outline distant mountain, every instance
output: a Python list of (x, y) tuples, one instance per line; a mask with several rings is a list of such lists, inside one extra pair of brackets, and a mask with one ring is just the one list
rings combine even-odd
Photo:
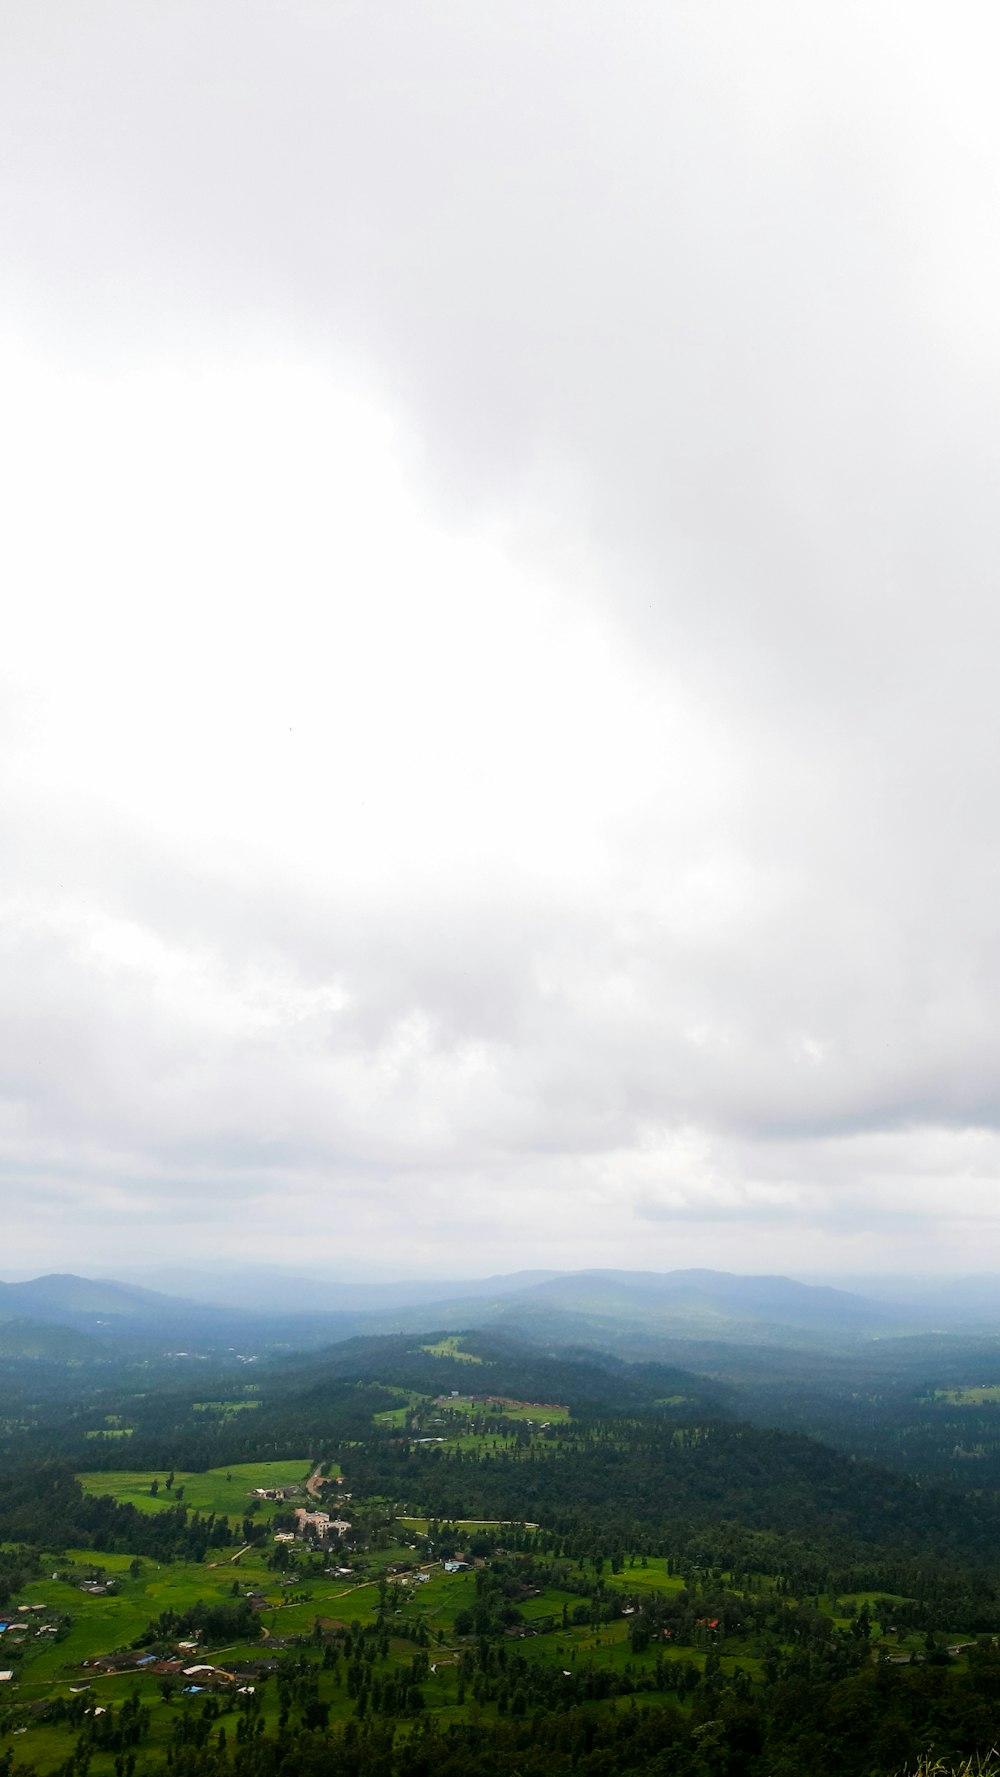
[(109, 1341), (126, 1339), (130, 1342), (207, 1346), (217, 1350), (232, 1345), (244, 1350), (261, 1344), (281, 1346), (310, 1345), (346, 1337), (358, 1329), (358, 1316), (332, 1313), (322, 1315), (268, 1316), (177, 1297), (112, 1280), (83, 1278), (70, 1274), (54, 1274), (24, 1282), (0, 1284), (0, 1324), (13, 1321), (74, 1329)]
[(233, 1308), (252, 1314), (299, 1315), (305, 1313), (379, 1313), (448, 1300), (477, 1301), (481, 1299), (510, 1295), (560, 1275), (554, 1271), (534, 1270), (476, 1280), (420, 1280), (351, 1282), (342, 1278), (303, 1273), (288, 1273), (274, 1267), (262, 1266), (219, 1272), (166, 1267), (147, 1274), (148, 1282), (158, 1289), (205, 1304)]
[(25, 1318), (49, 1320), (62, 1324), (81, 1318), (89, 1322), (132, 1321), (148, 1322), (159, 1317), (173, 1319), (184, 1305), (173, 1298), (109, 1280), (95, 1280), (68, 1274), (52, 1274), (24, 1282), (0, 1284), (0, 1318)]
[(796, 1345), (803, 1342), (834, 1346), (865, 1339), (925, 1331), (932, 1320), (906, 1305), (876, 1301), (825, 1286), (806, 1285), (784, 1277), (747, 1277), (705, 1270), (646, 1273), (597, 1270), (557, 1275), (510, 1293), (458, 1298), (370, 1317), (371, 1331), (417, 1331), (432, 1324), (459, 1331), (475, 1326), (502, 1327), (540, 1342), (579, 1343), (632, 1352), (659, 1338)]
[(807, 1330), (876, 1331), (911, 1324), (910, 1310), (829, 1287), (803, 1284), (782, 1276), (746, 1276), (693, 1268), (662, 1274), (599, 1270), (572, 1274), (536, 1285), (524, 1294), (533, 1303), (616, 1318), (687, 1326), (701, 1334), (734, 1324), (783, 1326)]
[(937, 1324), (953, 1323), (964, 1329), (972, 1324), (1000, 1324), (1000, 1275), (986, 1273), (954, 1277), (877, 1276), (863, 1278), (839, 1278), (832, 1280), (840, 1288), (861, 1293), (881, 1301), (906, 1304)]
[[(987, 1279), (978, 1291), (960, 1285), (916, 1302), (864, 1294), (777, 1276), (744, 1276), (698, 1268), (661, 1273), (595, 1269), (573, 1273), (525, 1272), (464, 1282), (347, 1283), (319, 1278), (307, 1280), (264, 1269), (223, 1279), (203, 1274), (203, 1299), (173, 1295), (131, 1283), (56, 1275), (0, 1285), (0, 1320), (70, 1327), (99, 1337), (222, 1351), (307, 1350), (358, 1335), (497, 1328), (548, 1346), (586, 1345), (634, 1357), (658, 1357), (670, 1341), (836, 1350), (861, 1342), (945, 1332), (1000, 1331), (1000, 1294)], [(212, 1288), (232, 1300), (205, 1299)], [(194, 1273), (177, 1273), (190, 1284)]]

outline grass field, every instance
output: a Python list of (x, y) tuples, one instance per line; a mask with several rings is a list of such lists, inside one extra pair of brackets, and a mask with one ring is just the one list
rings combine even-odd
[(395, 1408), (384, 1410), (373, 1415), (373, 1424), (401, 1428), (405, 1425), (407, 1414), (409, 1410), (408, 1406), (404, 1405)]
[[(372, 1423), (384, 1427), (402, 1430), (410, 1419), (412, 1436), (426, 1440), (435, 1439), (458, 1446), (464, 1451), (509, 1447), (520, 1438), (523, 1442), (526, 1426), (534, 1434), (549, 1426), (567, 1424), (570, 1418), (569, 1409), (559, 1404), (522, 1401), (507, 1397), (480, 1397), (450, 1393), (433, 1399), (421, 1394), (394, 1389), (399, 1404), (374, 1414)], [(455, 1341), (442, 1339), (436, 1346), (424, 1348), (439, 1355), (470, 1356), (459, 1351), (444, 1350)], [(539, 1446), (545, 1448), (548, 1441), (542, 1438)]]
[(478, 1365), (483, 1363), (482, 1358), (466, 1351), (461, 1346), (461, 1341), (459, 1335), (451, 1335), (443, 1338), (434, 1344), (423, 1345), (420, 1349), (432, 1356), (447, 1357)]
[(667, 1574), (665, 1560), (658, 1558), (650, 1558), (646, 1567), (626, 1565), (620, 1573), (604, 1572), (603, 1577), (609, 1587), (632, 1594), (677, 1592), (685, 1588), (682, 1576)]
[[(470, 1396), (440, 1397), (435, 1404), (438, 1409), (480, 1419), (503, 1419), (536, 1425), (569, 1423), (569, 1410), (563, 1405), (525, 1402), (505, 1397), (492, 1397), (487, 1400)], [(433, 1419), (433, 1412), (427, 1416), (429, 1425)]]
[(204, 1413), (219, 1417), (224, 1420), (229, 1419), (242, 1412), (259, 1409), (263, 1405), (259, 1399), (240, 1399), (236, 1400), (223, 1400), (196, 1402), (192, 1404), (192, 1410), (197, 1413)]
[(397, 1397), (400, 1404), (395, 1407), (378, 1412), (373, 1415), (373, 1424), (400, 1427), (405, 1425), (406, 1418), (411, 1409), (421, 1404), (426, 1404), (427, 1398), (417, 1393), (394, 1387), (386, 1387), (385, 1391)]
[[(283, 1508), (280, 1503), (263, 1500), (252, 1502), (253, 1488), (293, 1488), (303, 1484), (309, 1473), (309, 1462), (305, 1458), (295, 1461), (238, 1464), (199, 1472), (175, 1472), (173, 1491), (167, 1492), (165, 1485), (169, 1471), (108, 1470), (81, 1473), (77, 1476), (86, 1492), (97, 1495), (109, 1494), (119, 1501), (133, 1504), (141, 1511), (152, 1513), (169, 1509), (177, 1503), (178, 1487), (183, 1489), (181, 1504), (204, 1513), (212, 1512), (239, 1521), (255, 1503), (256, 1514), (264, 1520)], [(155, 1479), (159, 1491), (154, 1495), (150, 1490)]]

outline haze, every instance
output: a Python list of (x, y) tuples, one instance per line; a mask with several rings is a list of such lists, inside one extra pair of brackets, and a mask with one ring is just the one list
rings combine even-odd
[(227, 1262), (458, 1278), (536, 1266), (699, 1266), (828, 1274), (994, 1268), (998, 1170), (998, 465), (1000, 119), (993, 90), (1000, 24), (986, 5), (594, 4), (175, 4), (21, 2), (0, 21), (2, 474), (0, 1117), (5, 1273)]

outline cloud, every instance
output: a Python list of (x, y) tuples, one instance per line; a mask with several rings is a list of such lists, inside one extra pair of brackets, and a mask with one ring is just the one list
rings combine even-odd
[(957, 27), (926, 7), (685, 9), (509, 6), (493, 17), (455, 7), (176, 6), (167, 15), (110, 1), (8, 21), (3, 100), (8, 295), (1, 311), (5, 583), (17, 589), (1, 665), (0, 1143), (18, 1262), (47, 1264), (53, 1230), (92, 1265), (137, 1252), (136, 1214), (157, 1219), (159, 1247), (303, 1253), (431, 1269), (600, 1260), (883, 1266), (903, 1241), (909, 1266), (968, 1262), (995, 1222), (998, 833), (995, 330), (1000, 132), (989, 82), (997, 23), (974, 7)]

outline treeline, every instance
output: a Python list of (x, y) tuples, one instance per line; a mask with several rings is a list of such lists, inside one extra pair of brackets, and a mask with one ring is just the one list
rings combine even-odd
[(258, 1639), (262, 1633), (260, 1619), (246, 1598), (235, 1597), (213, 1602), (199, 1600), (186, 1612), (164, 1611), (132, 1643), (136, 1648), (162, 1643), (172, 1647), (183, 1636), (203, 1637), (207, 1644)]
[[(200, 1561), (210, 1548), (227, 1547), (238, 1539), (225, 1517), (205, 1516), (178, 1505), (157, 1514), (144, 1514), (130, 1504), (117, 1502), (110, 1496), (88, 1496), (69, 1469), (60, 1464), (48, 1463), (12, 1475), (0, 1476), (0, 1520), (5, 1541), (54, 1552), (66, 1547), (128, 1553), (164, 1561), (173, 1558)], [(262, 1539), (267, 1529), (246, 1518), (239, 1533), (244, 1541)]]
[[(253, 1411), (217, 1415), (197, 1409), (196, 1403), (223, 1397), (236, 1385), (232, 1373), (203, 1373), (180, 1382), (173, 1372), (159, 1383), (143, 1371), (139, 1392), (132, 1371), (119, 1371), (115, 1386), (105, 1371), (70, 1388), (66, 1377), (49, 1377), (49, 1386), (29, 1409), (17, 1395), (4, 1399), (5, 1416), (0, 1423), (0, 1473), (47, 1462), (89, 1470), (121, 1468), (201, 1470), (246, 1462), (296, 1459), (328, 1447), (333, 1442), (369, 1436), (374, 1414), (397, 1403), (397, 1395), (377, 1383), (347, 1379), (324, 1382), (319, 1389), (298, 1389), (284, 1373), (265, 1374)], [(127, 1437), (100, 1430), (109, 1418), (128, 1428)]]
[(0, 1608), (6, 1608), (9, 1601), (19, 1593), (27, 1581), (36, 1576), (39, 1570), (38, 1551), (23, 1546), (0, 1547)]
[[(803, 1777), (803, 1773), (836, 1773), (836, 1777), (893, 1777), (926, 1752), (957, 1758), (992, 1746), (1000, 1697), (1000, 1662), (993, 1648), (975, 1650), (968, 1673), (956, 1676), (928, 1666), (907, 1670), (868, 1665), (831, 1680), (807, 1646), (766, 1687), (751, 1686), (739, 1672), (726, 1677), (710, 1662), (702, 1673), (686, 1662), (677, 1663), (678, 1704), (646, 1704), (620, 1684), (618, 1698), (600, 1712), (578, 1701), (579, 1685), (563, 1694), (555, 1683), (537, 1703), (538, 1675), (516, 1651), (509, 1652), (505, 1669), (481, 1672), (485, 1690), (506, 1685), (507, 1705), (498, 1717), (445, 1727), (419, 1708), (421, 1654), (380, 1690), (393, 1704), (387, 1713), (372, 1706), (373, 1680), (355, 1647), (347, 1657), (356, 1712), (343, 1728), (328, 1730), (313, 1671), (292, 1667), (279, 1678), (280, 1719), (276, 1732), (266, 1732), (258, 1698), (207, 1697), (178, 1715), (164, 1760), (140, 1745), (146, 1724), (135, 1699), (84, 1723), (76, 1749), (57, 1777), (83, 1777), (95, 1750), (138, 1750), (138, 1761), (120, 1768), (180, 1777), (610, 1777)], [(11, 1761), (7, 1770), (28, 1772)]]

